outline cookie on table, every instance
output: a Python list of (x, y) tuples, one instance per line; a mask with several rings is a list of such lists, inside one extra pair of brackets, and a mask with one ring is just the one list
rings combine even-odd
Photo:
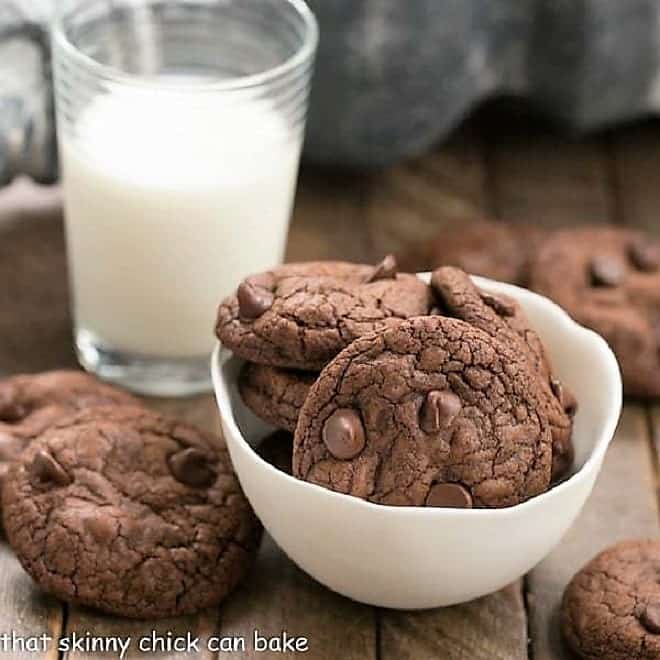
[(44, 591), (64, 600), (130, 618), (161, 618), (191, 613), (219, 603), (245, 575), (257, 548), (261, 530), (233, 472), (228, 454), (219, 439), (191, 426), (141, 408), (114, 406), (88, 410), (61, 420), (32, 442), (11, 469), (3, 491), (4, 522), (9, 543), (26, 571)]
[(513, 348), (465, 321), (441, 316), (427, 316), (411, 319), (354, 341), (322, 371), (302, 407), (294, 441), (293, 476), (325, 487), (377, 503), (395, 505), (474, 507), (501, 507), (515, 505), (549, 489), (551, 478), (552, 446), (551, 427), (544, 408), (537, 375), (526, 358)]
[(126, 392), (103, 383), (91, 375), (78, 371), (61, 370), (32, 374), (18, 375), (0, 380), (0, 488), (11, 463), (16, 460), (29, 442), (62, 417), (92, 406), (107, 405), (139, 405), (139, 401)]
[(242, 400), (258, 417), (277, 428), (293, 432), (296, 426), (299, 413), (311, 386), (318, 377), (318, 373), (299, 371), (250, 363), (245, 363), (239, 376), (238, 385)]
[(238, 288), (236, 295), (229, 297), (219, 306), (216, 333), (223, 345), (245, 360), (256, 363), (310, 371), (319, 370), (340, 351), (358, 337), (403, 319), (428, 313), (432, 305), (432, 297), (429, 287), (414, 275), (398, 274), (395, 261), (390, 256), (374, 267), (341, 262), (315, 262), (285, 265), (268, 272), (248, 277)]
[(568, 474), (574, 459), (574, 449), (572, 439), (573, 417), (577, 409), (577, 402), (567, 387), (554, 375), (549, 357), (540, 338), (531, 326), (523, 310), (517, 301), (507, 296), (490, 294), (479, 290), (466, 273), (454, 267), (443, 267), (433, 272), (431, 284), (438, 298), (440, 313), (461, 319), (514, 347), (522, 354), (526, 354), (539, 378), (539, 385), (546, 413), (551, 425), (553, 441), (553, 462), (552, 481), (556, 482)]
[(660, 653), (660, 539), (650, 540), (633, 540), (620, 543), (602, 552), (575, 575), (565, 591), (561, 611), (561, 622), (564, 638), (575, 653), (584, 660), (658, 660)]
[(401, 258), (402, 266), (412, 271), (428, 271), (444, 265), (459, 267), (469, 273), (501, 281), (523, 285), (527, 284), (530, 257), (545, 238), (545, 230), (530, 224), (518, 224), (481, 220), (447, 227), (436, 237), (417, 246)]
[(622, 369), (626, 394), (647, 397), (660, 396), (660, 242), (642, 234), (618, 228), (596, 227), (560, 231), (553, 236), (538, 253), (532, 265), (531, 276), (531, 287), (559, 304), (578, 322), (593, 329), (604, 337), (614, 350)]

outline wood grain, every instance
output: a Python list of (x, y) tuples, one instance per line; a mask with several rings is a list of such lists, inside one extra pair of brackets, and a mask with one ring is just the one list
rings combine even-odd
[(515, 660), (527, 658), (527, 624), (520, 581), (495, 594), (470, 603), (442, 609), (415, 613), (395, 612), (384, 612), (381, 620), (379, 657), (383, 660), (428, 660), (436, 658), (463, 660)]
[(487, 211), (485, 166), (478, 138), (470, 127), (466, 127), (434, 152), (411, 162), (394, 167), (372, 177), (366, 197), (365, 210), (372, 243), (376, 252), (382, 255), (391, 252), (404, 252), (434, 236), (444, 228), (450, 229), (466, 221), (482, 218)]
[(314, 170), (302, 172), (293, 215), (286, 254), (286, 261), (304, 261), (322, 259), (335, 259), (359, 262), (363, 261), (370, 262), (378, 259), (371, 244), (363, 208), (367, 176), (358, 174), (350, 175)]
[(592, 494), (578, 520), (557, 549), (530, 573), (528, 580), (528, 602), (530, 613), (530, 632), (532, 643), (532, 657), (536, 660), (571, 659), (561, 640), (557, 619), (557, 612), (565, 586), (575, 573), (591, 558), (611, 544), (622, 539), (658, 535), (658, 511), (655, 493), (655, 476), (649, 446), (647, 418), (641, 406), (630, 404), (625, 409), (615, 438), (608, 451), (603, 468)]
[(506, 131), (490, 136), (487, 147), (489, 151), (489, 172), (495, 209), (501, 218), (513, 221), (537, 223), (547, 227), (572, 226), (577, 223), (598, 222), (609, 222), (611, 215), (610, 163), (606, 149), (598, 142), (573, 142), (545, 134), (531, 128), (513, 134)]
[[(345, 660), (366, 660), (375, 659), (376, 640), (375, 615), (373, 608), (355, 603), (331, 592), (315, 582), (295, 566), (266, 534), (253, 574), (223, 608), (221, 622), (221, 635), (243, 637), (247, 639), (246, 653), (222, 654), (222, 658), (260, 659), (264, 657), (264, 653), (256, 653), (250, 644), (254, 630), (267, 637), (280, 636), (284, 630), (291, 636), (308, 638), (309, 649), (303, 657), (318, 660), (340, 657)], [(296, 655), (288, 652), (281, 655), (272, 654), (268, 657), (292, 658)]]
[(620, 202), (621, 213), (625, 223), (660, 235), (660, 161), (659, 126), (657, 120), (632, 127), (614, 134), (611, 138)]

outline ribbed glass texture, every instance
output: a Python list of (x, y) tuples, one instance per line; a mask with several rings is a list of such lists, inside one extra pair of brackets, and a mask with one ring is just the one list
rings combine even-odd
[(293, 0), (61, 0), (53, 40), (59, 132), (70, 137), (76, 132), (76, 123), (81, 113), (96, 96), (127, 88), (149, 88), (156, 83), (159, 88), (181, 89), (191, 93), (223, 95), (228, 105), (253, 100), (265, 100), (282, 115), (293, 132), (300, 131), (304, 124), (311, 73), (318, 37), (317, 24), (305, 3)]

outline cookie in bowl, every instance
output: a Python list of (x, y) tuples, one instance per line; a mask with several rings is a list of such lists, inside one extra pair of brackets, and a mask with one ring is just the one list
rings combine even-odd
[(481, 329), (517, 350), (521, 355), (525, 355), (538, 375), (538, 383), (546, 414), (550, 422), (553, 441), (553, 458), (552, 481), (556, 483), (569, 474), (574, 458), (574, 450), (572, 440), (573, 418), (577, 410), (577, 402), (570, 390), (559, 379), (554, 372), (546, 348), (517, 301), (505, 295), (496, 295), (480, 291), (469, 276), (458, 268), (442, 267), (432, 273), (431, 285), (437, 295), (440, 313), (460, 319)]
[(400, 320), (429, 313), (433, 303), (430, 287), (414, 275), (399, 273), (394, 258), (388, 257), (375, 267), (341, 262), (315, 262), (283, 265), (270, 271), (249, 277), (240, 284), (235, 294), (220, 304), (217, 317), (216, 334), (222, 345), (247, 361), (272, 366), (311, 371), (320, 370), (338, 353), (355, 339), (378, 328), (395, 324)]
[(299, 414), (311, 386), (318, 377), (318, 373), (301, 371), (268, 366), (247, 362), (244, 366), (239, 377), (238, 385), (241, 396), (244, 402), (258, 417), (275, 427), (293, 433), (296, 427)]
[(511, 345), (465, 321), (437, 315), (414, 318), (356, 340), (323, 370), (309, 393), (300, 414), (294, 441), (293, 472), (297, 478), (379, 504), (440, 507), (504, 507), (516, 505), (549, 489), (552, 475), (552, 430), (539, 379), (529, 360)]

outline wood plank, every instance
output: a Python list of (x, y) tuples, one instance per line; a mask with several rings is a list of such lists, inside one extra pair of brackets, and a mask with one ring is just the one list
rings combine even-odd
[[(53, 313), (50, 309), (37, 310), (33, 301), (24, 300), (25, 294), (32, 293), (35, 282), (34, 275), (46, 279), (39, 293), (43, 298), (41, 302), (60, 304), (66, 283), (57, 249), (45, 244), (49, 239), (61, 244), (61, 222), (50, 192), (41, 191), (37, 196), (38, 212), (30, 211), (30, 204), (34, 198), (32, 186), (22, 183), (0, 193), (0, 338), (0, 373), (38, 369), (41, 359), (59, 360), (51, 356), (51, 351), (61, 356), (70, 353), (70, 343), (65, 340), (66, 314)], [(42, 594), (23, 571), (6, 542), (0, 540), (0, 655), (21, 660), (29, 658), (57, 658), (56, 641), (59, 637), (63, 623), (63, 612), (59, 602)], [(12, 631), (22, 640), (48, 635), (54, 638), (46, 651), (33, 653), (26, 646), (12, 646), (12, 640), (1, 637), (6, 634), (11, 636)], [(33, 232), (41, 244), (35, 245), (32, 239)]]
[(0, 197), (0, 310), (0, 374), (24, 371), (35, 371), (75, 365), (70, 317), (62, 216), (57, 192), (20, 183), (2, 191)]
[[(246, 651), (238, 653), (222, 653), (221, 658), (252, 659), (264, 658), (264, 653), (256, 652), (251, 642), (255, 630), (265, 637), (280, 636), (284, 630), (291, 636), (308, 638), (309, 650), (304, 653), (305, 658), (320, 660), (337, 657), (347, 660), (376, 659), (376, 640), (375, 613), (373, 608), (358, 604), (331, 592), (311, 579), (293, 564), (276, 545), (266, 534), (254, 572), (223, 609), (221, 620), (221, 635), (246, 638)], [(288, 652), (267, 657), (292, 658), (298, 654)]]
[(594, 222), (609, 222), (611, 217), (611, 191), (607, 185), (611, 177), (610, 162), (605, 148), (597, 141), (574, 142), (543, 133), (533, 127), (512, 133), (510, 128), (500, 126), (500, 131), (493, 130), (488, 138), (489, 168), (495, 209), (499, 217), (513, 221), (538, 223), (548, 227), (572, 226), (577, 223)]
[[(28, 575), (24, 573), (5, 540), (0, 542), (0, 657), (4, 656), (20, 660), (36, 660), (40, 659), (53, 660), (58, 659), (57, 646), (63, 624), (63, 611), (61, 605), (56, 600), (46, 596), (35, 587)], [(51, 641), (36, 641), (43, 635), (50, 637)], [(31, 647), (25, 644), (38, 644)]]
[(381, 255), (391, 252), (407, 252), (411, 247), (437, 235), (443, 228), (450, 228), (467, 220), (482, 218), (488, 209), (485, 165), (479, 141), (471, 126), (466, 126), (446, 143), (428, 155), (394, 167), (373, 176), (369, 182), (369, 189), (366, 195), (365, 211), (374, 250)]
[(660, 210), (660, 187), (657, 183), (660, 179), (660, 122), (650, 121), (630, 128), (612, 135), (611, 140), (620, 195), (620, 204), (622, 216), (626, 223), (660, 235), (660, 223), (658, 217)]
[(430, 660), (436, 658), (470, 660), (513, 660), (527, 657), (527, 624), (520, 581), (495, 594), (473, 602), (452, 607), (415, 613), (389, 612), (382, 617), (380, 632), (380, 659), (385, 660)]
[(341, 174), (306, 168), (301, 175), (288, 240), (286, 261), (301, 261), (321, 259), (336, 259), (359, 262), (363, 261), (370, 262), (376, 260), (370, 240), (363, 210), (366, 176)]
[(630, 404), (625, 407), (619, 428), (606, 457), (604, 465), (593, 492), (578, 520), (557, 549), (532, 572), (528, 579), (532, 657), (536, 660), (568, 660), (572, 657), (562, 643), (557, 622), (557, 613), (564, 588), (576, 572), (590, 559), (609, 545), (625, 538), (657, 536), (659, 532), (657, 500), (655, 496), (655, 477), (649, 447), (648, 425), (644, 409), (640, 405)]

